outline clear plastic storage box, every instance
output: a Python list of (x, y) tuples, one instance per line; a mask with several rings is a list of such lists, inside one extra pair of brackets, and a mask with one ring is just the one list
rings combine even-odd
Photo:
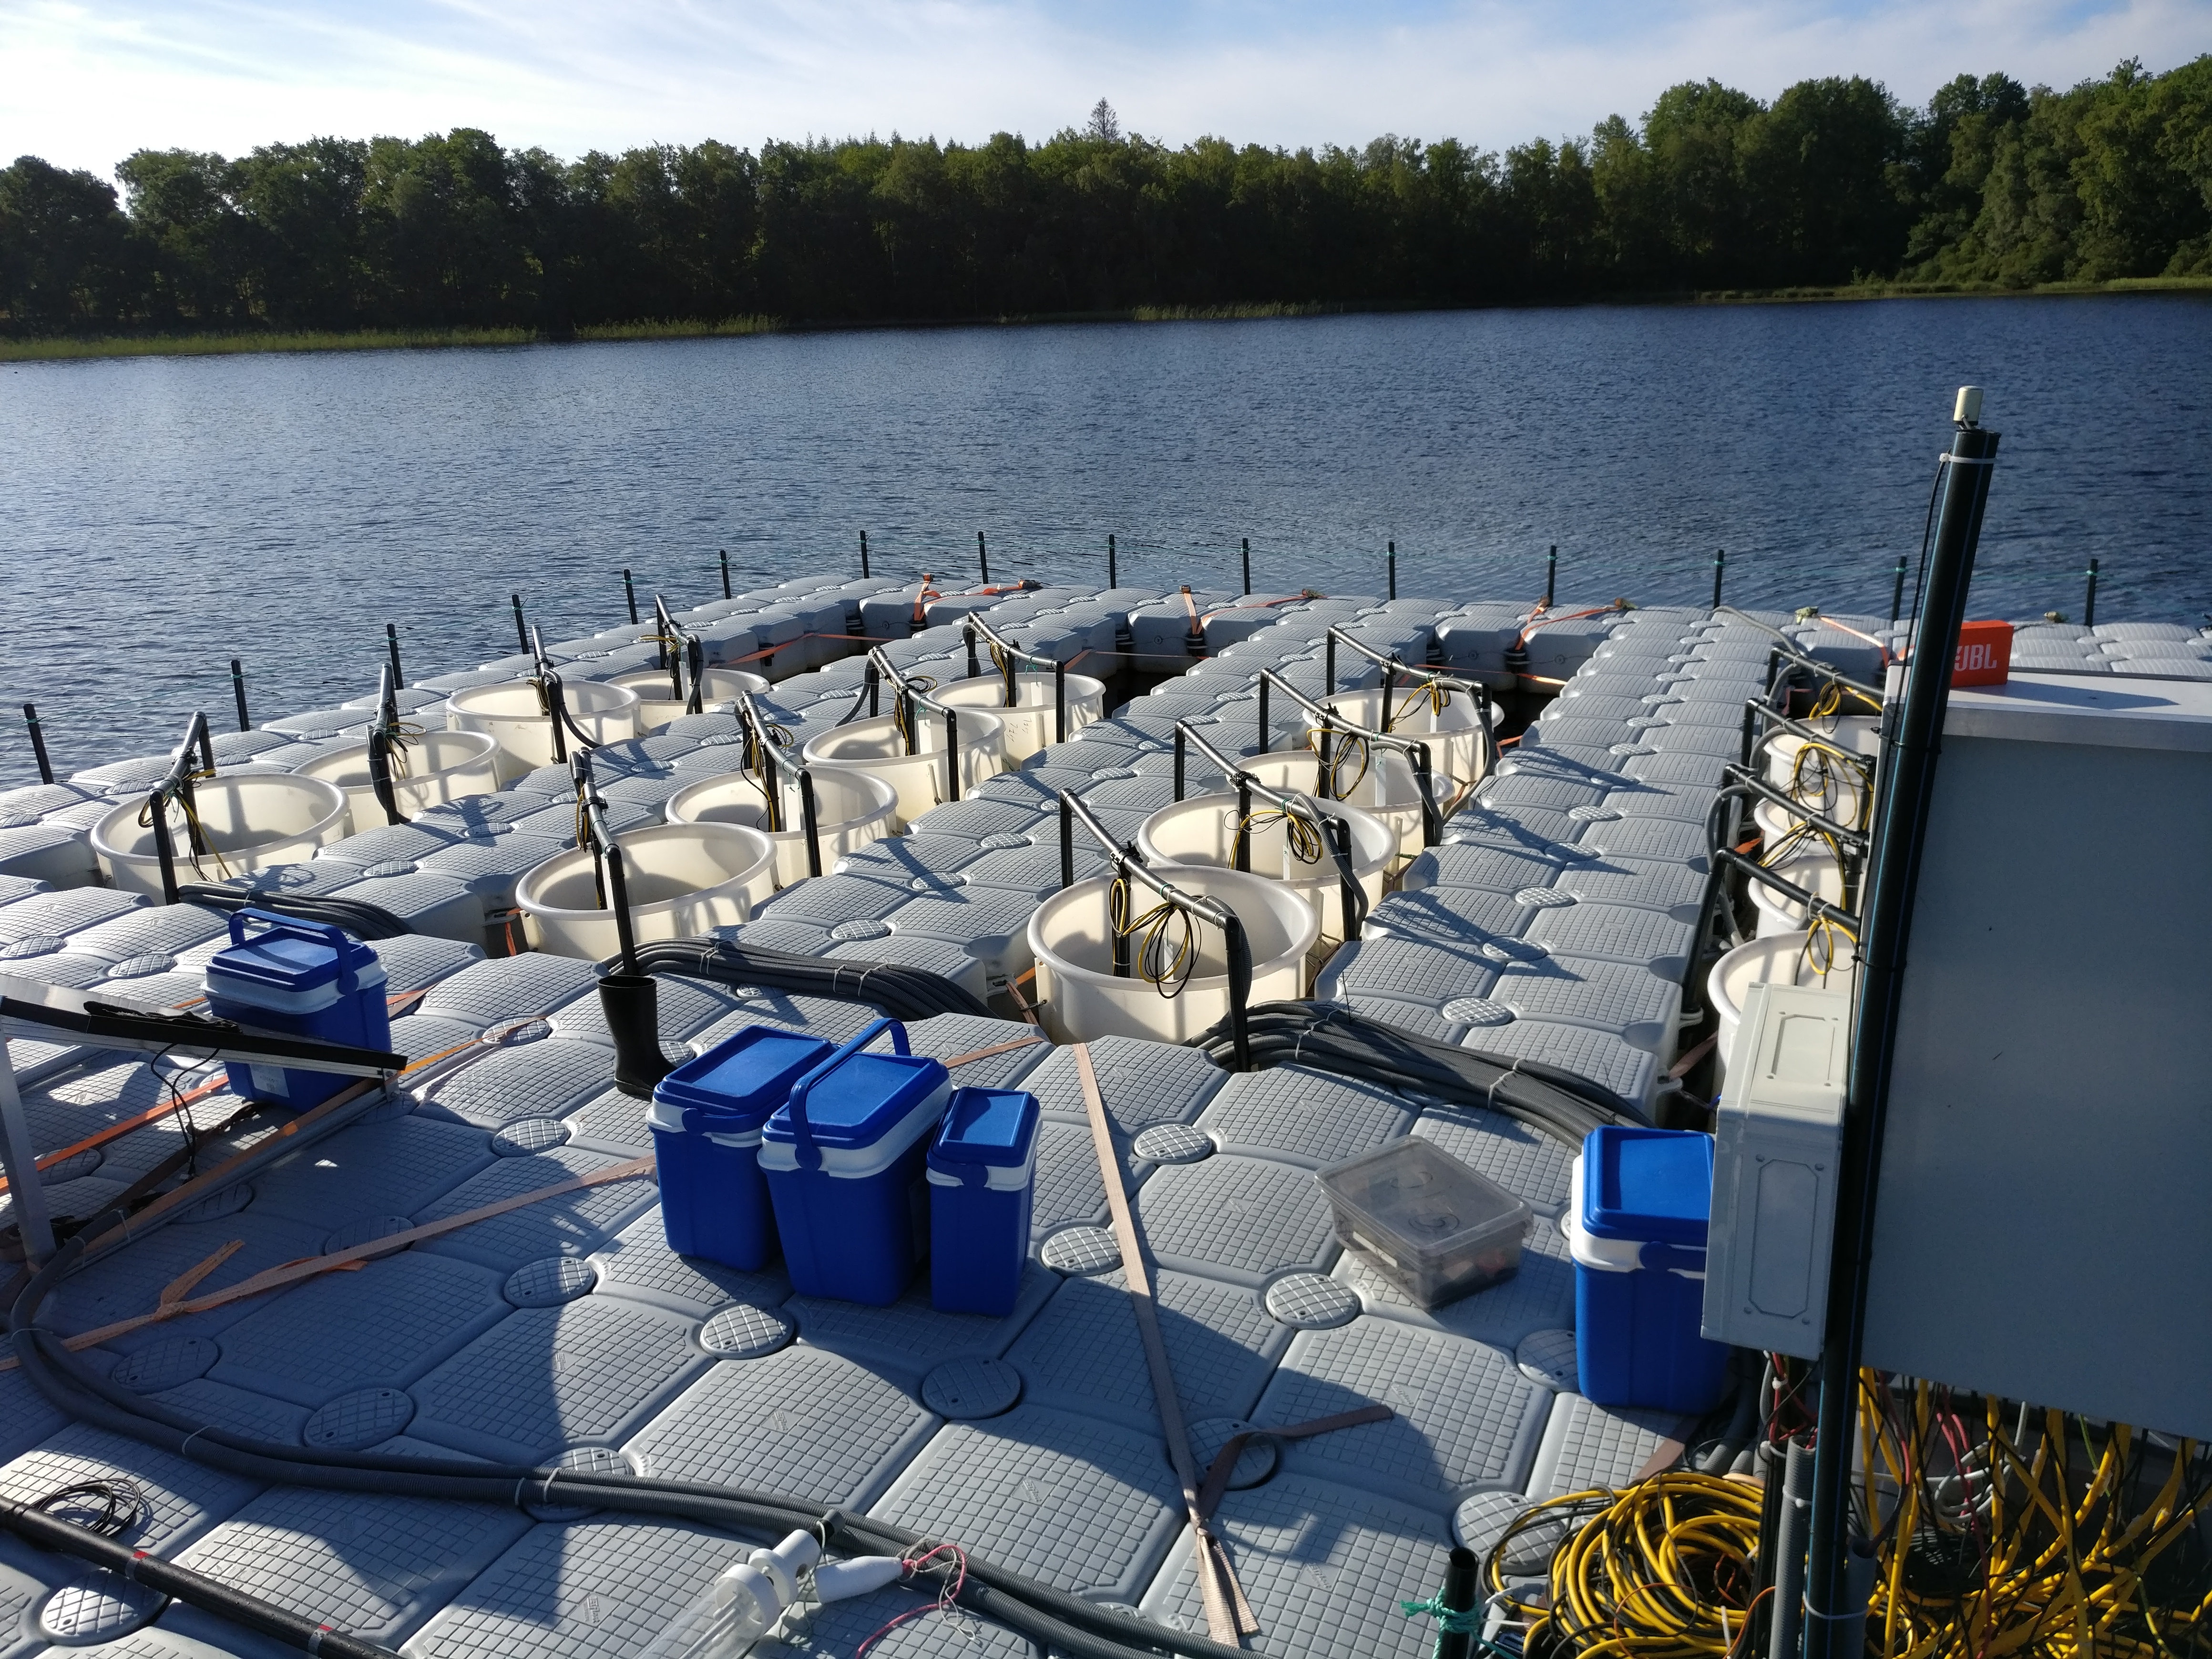
[(1423, 1308), (1431, 1308), (1481, 1290), (1516, 1273), (1533, 1212), (1523, 1201), (1425, 1139), (1408, 1137), (1321, 1170), (1317, 1177), (1333, 1207), (1336, 1235), (1346, 1246), (1358, 1250)]

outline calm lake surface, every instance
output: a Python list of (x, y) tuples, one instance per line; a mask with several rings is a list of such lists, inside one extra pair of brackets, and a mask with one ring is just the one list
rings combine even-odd
[(1954, 386), (1980, 383), (2003, 446), (1987, 520), (1973, 609), (1989, 616), (2079, 615), (2087, 561), (2101, 559), (2099, 617), (2202, 622), (2212, 605), (2212, 301), (2148, 295), (1690, 308), (1583, 308), (1213, 323), (958, 329), (469, 350), (108, 361), (0, 367), (0, 783), (34, 775), (13, 703), (37, 700), (60, 771), (167, 748), (192, 708), (232, 724), (228, 659), (243, 658), (257, 720), (373, 691), (387, 619), (398, 624), (410, 678), (468, 665), (514, 649), (510, 591), (555, 639), (623, 620), (621, 571), (684, 604), (720, 597), (716, 550), (726, 547), (740, 588), (815, 570), (858, 573), (857, 533), (867, 530), (878, 574), (973, 577), (975, 532), (989, 534), (993, 574), (1104, 582), (1106, 534), (1118, 535), (1125, 583), (1235, 583), (1238, 538), (1250, 538), (1256, 588), (1381, 592), (1385, 544), (1397, 543), (1401, 592), (1534, 599), (1556, 542), (1562, 600), (1705, 599), (1715, 547), (1728, 550), (1728, 597), (1737, 603), (1886, 612), (1895, 559), (1916, 553)]

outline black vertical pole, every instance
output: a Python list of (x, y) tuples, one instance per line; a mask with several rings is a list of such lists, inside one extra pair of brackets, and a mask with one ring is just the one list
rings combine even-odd
[(1387, 543), (1388, 551), (1387, 557), (1388, 597), (1394, 601), (1397, 597), (1396, 558), (1395, 539)]
[(528, 654), (532, 648), (527, 628), (525, 622), (524, 612), (519, 592), (511, 594), (511, 604), (517, 632), (519, 651)]
[(1713, 582), (1712, 607), (1717, 610), (1721, 606), (1725, 561), (1725, 549), (1717, 549), (1713, 564)]
[(1889, 620), (1893, 626), (1901, 617), (1903, 589), (1908, 568), (1908, 560), (1900, 555), (1894, 569), (1892, 601)]
[(244, 732), (251, 729), (241, 659), (234, 657), (229, 660), (239, 731)]
[(719, 550), (720, 577), (726, 599), (734, 598), (727, 553), (726, 549)]
[(1248, 538), (1243, 538), (1241, 543), (1242, 593), (1248, 596), (1251, 591), (1249, 542)]
[(1117, 556), (1116, 537), (1110, 532), (1108, 538), (1109, 568), (1109, 589), (1118, 586)]
[(392, 685), (395, 691), (404, 684), (396, 624), (387, 623), (386, 626), (387, 639), (387, 654), (392, 673)]
[(871, 577), (869, 550), (866, 531), (863, 530), (859, 532), (860, 536), (860, 550), (863, 579)]
[(42, 783), (52, 784), (57, 781), (46, 744), (42, 727), (34, 703), (27, 702), (22, 705), (24, 717)]
[[(1444, 1580), (1438, 1601), (1449, 1613), (1463, 1616), (1472, 1613), (1479, 1603), (1478, 1591), (1480, 1558), (1470, 1549), (1455, 1547), (1449, 1555)], [(1469, 1659), (1474, 1650), (1474, 1632), (1447, 1628), (1438, 1632), (1434, 1650), (1435, 1659)]]
[(979, 530), (976, 535), (981, 586), (988, 586), (990, 582), (988, 562), (988, 550), (984, 533)]
[(1548, 609), (1553, 605), (1555, 593), (1555, 580), (1558, 551), (1556, 544), (1552, 544), (1547, 557), (1546, 586), (1543, 599), (1543, 607)]
[(629, 613), (629, 622), (634, 625), (640, 622), (640, 616), (631, 571), (629, 568), (624, 568), (622, 572)]
[(1927, 580), (1919, 635), (1907, 662), (1903, 704), (1893, 718), (1868, 870), (1867, 896), (1859, 950), (1857, 1016), (1851, 1051), (1823, 1352), (1806, 1589), (1802, 1659), (1857, 1659), (1844, 1651), (1841, 1627), (1860, 1629), (1840, 1603), (1848, 1595), (1850, 1489), (1869, 1258), (1904, 963), (1936, 768), (1938, 744), (1999, 435), (1978, 426), (1979, 394), (1964, 388)]
[(2087, 584), (2082, 623), (2083, 629), (2094, 628), (2095, 620), (2095, 608), (2099, 572), (2099, 560), (2093, 557), (2089, 562), (2087, 573)]

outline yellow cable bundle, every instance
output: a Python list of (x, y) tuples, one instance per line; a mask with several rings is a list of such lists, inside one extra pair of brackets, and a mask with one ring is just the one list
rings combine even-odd
[[(1751, 1565), (1760, 1532), (1760, 1493), (1756, 1486), (1693, 1472), (1672, 1470), (1615, 1492), (1599, 1488), (1549, 1500), (1517, 1516), (1484, 1565), (1492, 1593), (1503, 1596), (1509, 1619), (1528, 1621), (1522, 1650), (1529, 1654), (1562, 1645), (1583, 1659), (1597, 1655), (1630, 1659), (1689, 1659), (1726, 1655), (1740, 1644), (1749, 1613)], [(1507, 1590), (1504, 1569), (1515, 1539), (1564, 1518), (1577, 1524), (1550, 1559), (1547, 1607), (1521, 1601)]]

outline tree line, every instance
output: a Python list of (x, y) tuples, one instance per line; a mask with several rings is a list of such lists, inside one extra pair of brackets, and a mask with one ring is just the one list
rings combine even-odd
[(2003, 74), (1958, 77), (1917, 110), (1862, 76), (1802, 81), (1768, 104), (1711, 81), (1668, 88), (1637, 125), (1613, 116), (1587, 137), (1486, 151), (1449, 139), (1284, 150), (1206, 138), (1177, 148), (1123, 132), (1103, 100), (1088, 123), (1035, 144), (1003, 132), (976, 146), (904, 138), (653, 147), (564, 161), (540, 149), (507, 150), (485, 131), (270, 144), (234, 159), (191, 150), (139, 150), (107, 180), (23, 156), (0, 174), (0, 326), (17, 335), (521, 327), (556, 337), (593, 325), (766, 316), (798, 323), (1029, 316), (1249, 306), (1437, 307), (1879, 283), (2016, 288), (2055, 282), (2212, 274), (2212, 54), (2159, 76), (2133, 62), (2065, 91), (2025, 88)]

